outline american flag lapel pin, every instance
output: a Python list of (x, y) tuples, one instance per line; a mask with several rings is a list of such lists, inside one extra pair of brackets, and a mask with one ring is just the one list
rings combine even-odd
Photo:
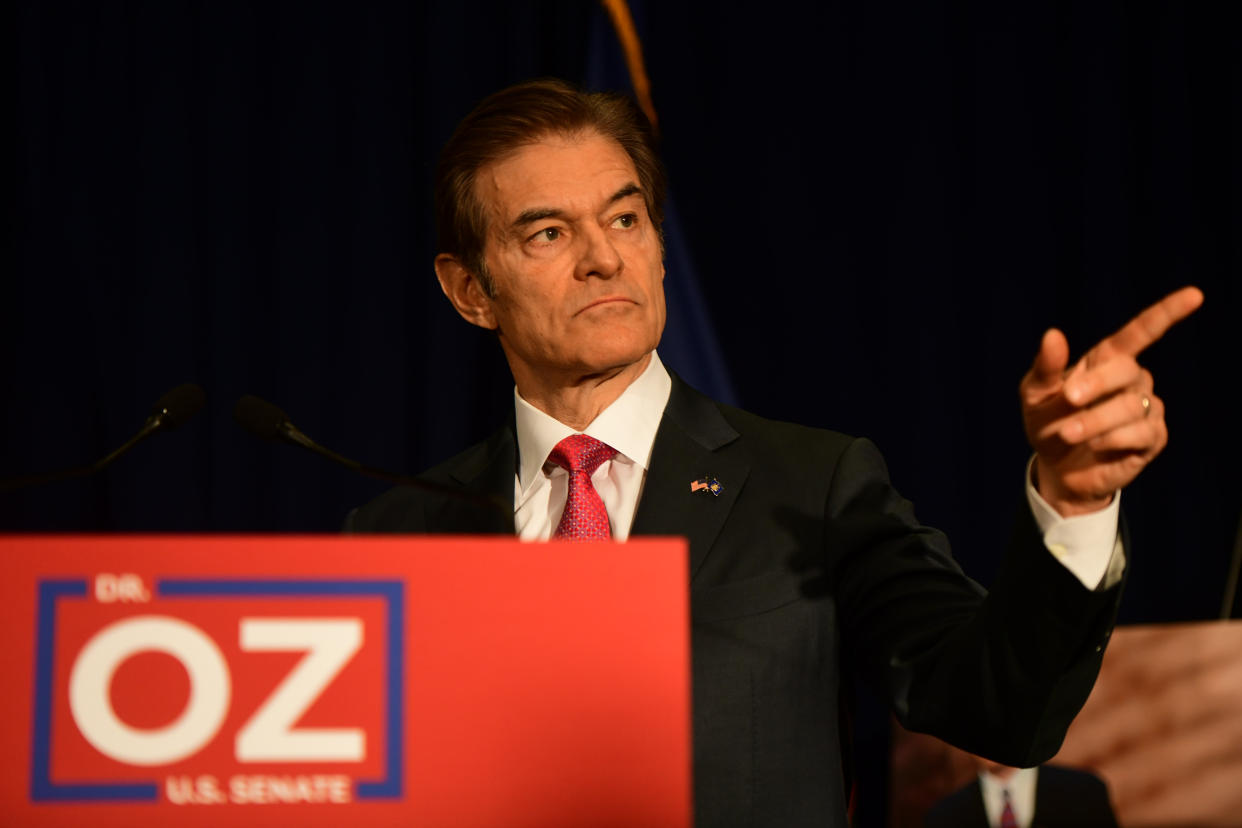
[(714, 496), (718, 497), (723, 490), (723, 487), (719, 480), (713, 476), (708, 475), (691, 482), (690, 489), (692, 493), (699, 492), (709, 492)]

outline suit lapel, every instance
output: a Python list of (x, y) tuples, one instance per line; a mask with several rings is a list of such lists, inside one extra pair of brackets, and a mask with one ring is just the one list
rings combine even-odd
[[(708, 554), (745, 483), (750, 465), (739, 453), (726, 450), (740, 436), (725, 419), (715, 403), (690, 387), (670, 372), (673, 382), (672, 392), (655, 440), (651, 463), (631, 535), (679, 535), (688, 537), (690, 549), (690, 575), (692, 579)], [(692, 483), (705, 478), (715, 478), (722, 486), (717, 496), (705, 490), (692, 491)]]
[(485, 441), (452, 462), (444, 470), (468, 497), (458, 498), (444, 496), (427, 514), (428, 531), (440, 533), (481, 534), (514, 534), (513, 509), (514, 481), (517, 452), (513, 425), (511, 421)]
[(971, 788), (971, 795), (969, 798), (971, 812), (969, 825), (975, 825), (981, 828), (985, 828), (990, 825), (984, 803), (982, 788), (981, 783), (977, 776)]

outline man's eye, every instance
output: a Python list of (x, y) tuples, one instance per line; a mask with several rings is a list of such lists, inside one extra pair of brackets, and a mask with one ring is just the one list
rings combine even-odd
[(559, 230), (553, 227), (549, 227), (539, 231), (532, 237), (532, 241), (541, 242), (552, 242), (557, 240), (561, 235)]
[(637, 215), (632, 213), (630, 214), (625, 214), (614, 220), (614, 226), (623, 229), (628, 229), (634, 227), (637, 221)]

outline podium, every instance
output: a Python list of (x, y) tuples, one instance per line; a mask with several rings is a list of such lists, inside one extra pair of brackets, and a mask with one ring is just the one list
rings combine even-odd
[(3, 559), (4, 701), (9, 719), (0, 738), (8, 763), (0, 796), (0, 824), (40, 825), (572, 826), (683, 826), (691, 824), (689, 634), (686, 546), (681, 539), (639, 539), (624, 543), (526, 543), (508, 538), (364, 536), (111, 536), (0, 536)]

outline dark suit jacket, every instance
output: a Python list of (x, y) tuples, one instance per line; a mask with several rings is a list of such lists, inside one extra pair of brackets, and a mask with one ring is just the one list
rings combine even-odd
[[(1036, 797), (1032, 828), (1117, 828), (1105, 782), (1093, 773), (1067, 768), (1047, 765), (1040, 768), (1036, 781)], [(980, 783), (977, 777), (974, 781), (943, 799), (927, 813), (924, 828), (989, 828)]]
[[(1025, 504), (992, 597), (960, 572), (941, 533), (917, 523), (910, 504), (891, 487), (879, 452), (866, 440), (762, 418), (716, 403), (674, 378), (672, 394), (661, 423), (632, 535), (686, 535), (690, 545), (695, 820), (701, 825), (846, 825), (839, 704), (844, 669), (856, 669), (889, 700), (901, 721), (911, 729), (932, 732), (973, 752), (1013, 765), (1033, 765), (1051, 757), (1094, 682), (1120, 590), (1089, 592), (1047, 552)], [(346, 530), (363, 532), (446, 533), (513, 532), (512, 516), (465, 500), (397, 488), (352, 514)], [(431, 482), (512, 502), (517, 450), (512, 422), (486, 440), (425, 474)], [(719, 496), (690, 490), (690, 482), (711, 474), (724, 486)]]

